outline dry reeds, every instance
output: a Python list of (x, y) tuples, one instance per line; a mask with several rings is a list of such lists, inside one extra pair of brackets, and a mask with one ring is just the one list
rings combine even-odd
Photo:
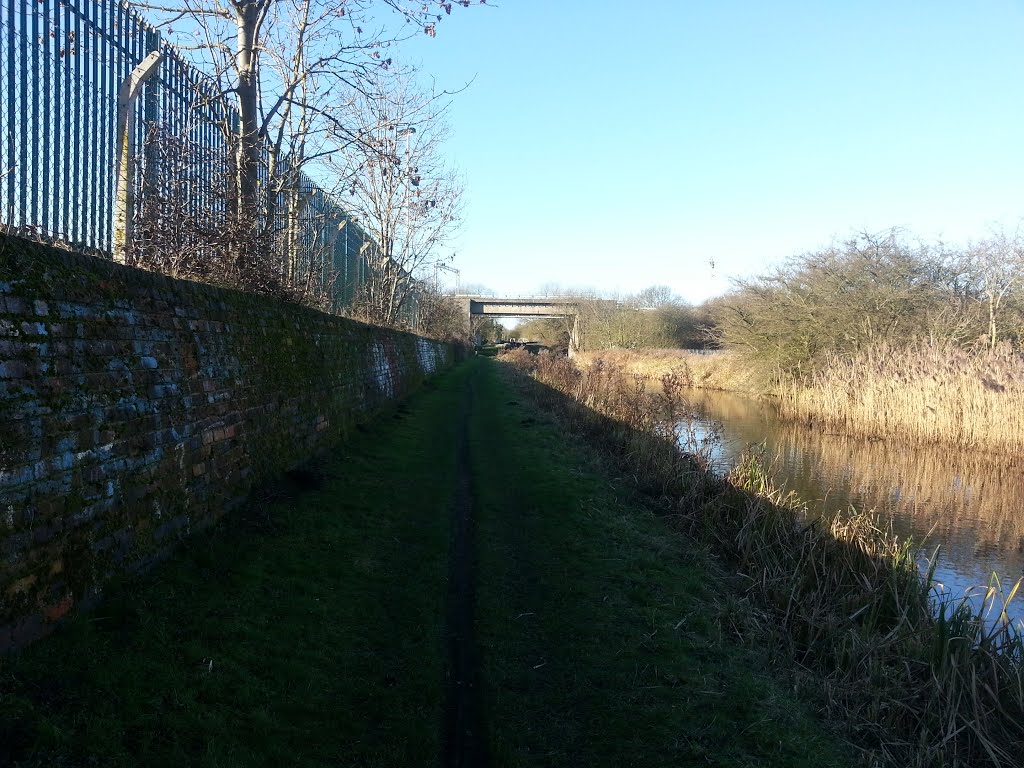
[(925, 341), (910, 346), (898, 347), (883, 344), (868, 348), (851, 358), (835, 355), (806, 379), (787, 379), (762, 369), (732, 350), (707, 355), (684, 350), (611, 350), (581, 354), (578, 360), (582, 368), (601, 358), (627, 371), (655, 379), (670, 371), (681, 377), (688, 387), (767, 395), (777, 402), (780, 416), (789, 420), (831, 424), (851, 434), (928, 443), (942, 443), (999, 453), (1024, 454), (1024, 358), (1007, 344), (974, 352), (948, 343)]
[(751, 457), (730, 475), (731, 493), (702, 513), (716, 515), (710, 529), (721, 549), (737, 560), (759, 605), (766, 608), (762, 630), (804, 665), (825, 674), (831, 714), (853, 722), (887, 765), (1014, 766), (1024, 730), (1024, 645), (1019, 627), (1010, 623), (1004, 606), (1015, 597), (1016, 586), (1006, 594), (994, 583), (986, 592), (980, 613), (967, 595), (957, 599), (935, 597), (930, 574), (918, 573), (913, 547), (869, 514), (860, 513), (807, 525), (794, 499), (782, 499), (772, 493), (770, 478), (756, 457)]
[(849, 722), (874, 763), (916, 766), (1015, 766), (1024, 737), (1024, 645), (1020, 629), (1009, 622), (1001, 600), (1013, 600), (1016, 586), (1006, 596), (995, 582), (985, 592), (983, 613), (977, 612), (968, 596), (956, 601), (935, 597), (928, 574), (919, 574), (911, 545), (869, 515), (855, 513), (831, 522), (808, 522), (797, 499), (780, 494), (762, 460), (750, 455), (722, 482), (703, 471), (707, 460), (669, 459), (665, 452), (681, 439), (676, 426), (688, 411), (679, 374), (665, 377), (663, 394), (655, 395), (612, 364), (600, 363), (581, 371), (552, 357), (506, 356), (544, 385), (537, 393), (569, 423), (601, 441), (647, 487), (656, 489), (670, 505), (678, 523), (715, 544), (745, 578), (758, 633), (823, 679), (831, 716)]
[(767, 451), (787, 468), (785, 484), (807, 501), (812, 509), (841, 514), (852, 504), (861, 509), (875, 509), (895, 516), (897, 532), (917, 538), (929, 535), (941, 542), (950, 561), (974, 559), (978, 553), (1000, 553), (1010, 567), (1024, 567), (1024, 515), (1019, 514), (1024, 492), (1024, 458), (965, 450), (953, 450), (937, 445), (908, 446), (900, 441), (873, 440), (791, 421), (776, 421), (771, 408), (748, 398), (694, 390), (686, 393), (688, 400), (704, 418), (729, 424), (728, 436), (735, 447), (765, 442)]
[(1018, 454), (1024, 452), (1024, 358), (1006, 345), (973, 353), (949, 344), (925, 342), (904, 349), (883, 345), (868, 349), (853, 358), (834, 357), (806, 382), (796, 382), (779, 387), (779, 413), (785, 418), (829, 423), (856, 434), (922, 442), (937, 442), (998, 452)]
[[(568, 396), (573, 402), (585, 406), (562, 414), (573, 428), (602, 440), (612, 440), (629, 459), (629, 463), (645, 470), (633, 472), (633, 479), (644, 489), (657, 495), (665, 494), (674, 478), (686, 476), (696, 479), (703, 476), (710, 463), (710, 451), (700, 451), (701, 440), (687, 430), (688, 420), (663, 418), (665, 412), (681, 412), (685, 402), (681, 396), (683, 381), (671, 373), (662, 378), (665, 383), (662, 394), (650, 392), (647, 377), (626, 372), (613, 363), (599, 360), (582, 370), (566, 358), (546, 354), (532, 355), (522, 348), (498, 355), (501, 359), (548, 386), (537, 395), (555, 407)], [(686, 455), (677, 449), (680, 444), (692, 446), (694, 450)]]
[(709, 350), (703, 351), (676, 349), (611, 349), (579, 353), (576, 360), (582, 369), (600, 359), (624, 370), (657, 380), (666, 374), (674, 374), (681, 377), (687, 387), (757, 394), (767, 391), (769, 380), (763, 372), (747, 364), (742, 357), (730, 351)]

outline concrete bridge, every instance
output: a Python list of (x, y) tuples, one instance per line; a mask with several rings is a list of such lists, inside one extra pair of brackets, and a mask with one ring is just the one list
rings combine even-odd
[(527, 297), (505, 298), (470, 296), (459, 296), (470, 322), (470, 328), (474, 318), (487, 317), (528, 317), (549, 318), (572, 317), (572, 324), (570, 334), (569, 355), (573, 356), (580, 350), (579, 312), (577, 299), (566, 297)]

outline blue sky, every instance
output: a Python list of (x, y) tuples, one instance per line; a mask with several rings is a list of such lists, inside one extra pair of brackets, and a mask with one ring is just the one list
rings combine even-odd
[(528, 293), (547, 283), (625, 293), (659, 282), (695, 303), (726, 290), (729, 276), (756, 274), (791, 254), (814, 249), (856, 231), (903, 227), (916, 236), (959, 242), (984, 235), (995, 224), (1014, 226), (1024, 213), (1024, 0), (806, 2), (494, 0), (498, 8), (453, 9), (432, 40), (424, 37), (403, 45), (402, 58), (421, 64), (445, 88), (475, 81), (452, 105), (454, 137), (447, 150), (466, 181), (466, 219), (452, 247), (464, 283), (481, 283), (499, 292)]

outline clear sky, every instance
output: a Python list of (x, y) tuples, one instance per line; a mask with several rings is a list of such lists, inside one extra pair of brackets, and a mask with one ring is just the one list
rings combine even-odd
[(814, 249), (856, 231), (904, 227), (916, 236), (957, 242), (984, 235), (995, 222), (1014, 226), (1024, 213), (1024, 0), (819, 0), (815, 2), (698, 0), (493, 0), (498, 7), (455, 8), (439, 27), (437, 36), (404, 43), (402, 57), (421, 64), (445, 88), (476, 80), (452, 105), (450, 157), (465, 176), (467, 205), (464, 227), (452, 246), (463, 283), (480, 283), (505, 294), (526, 294), (548, 283), (626, 293), (660, 282), (694, 303), (726, 290), (729, 276), (756, 274), (790, 254)]

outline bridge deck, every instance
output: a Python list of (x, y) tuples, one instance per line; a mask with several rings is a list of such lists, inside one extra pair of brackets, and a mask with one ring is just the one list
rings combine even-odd
[(576, 314), (576, 301), (571, 299), (541, 298), (496, 298), (483, 297), (467, 299), (469, 314), (475, 316), (489, 315), (494, 316), (536, 316), (559, 317)]

